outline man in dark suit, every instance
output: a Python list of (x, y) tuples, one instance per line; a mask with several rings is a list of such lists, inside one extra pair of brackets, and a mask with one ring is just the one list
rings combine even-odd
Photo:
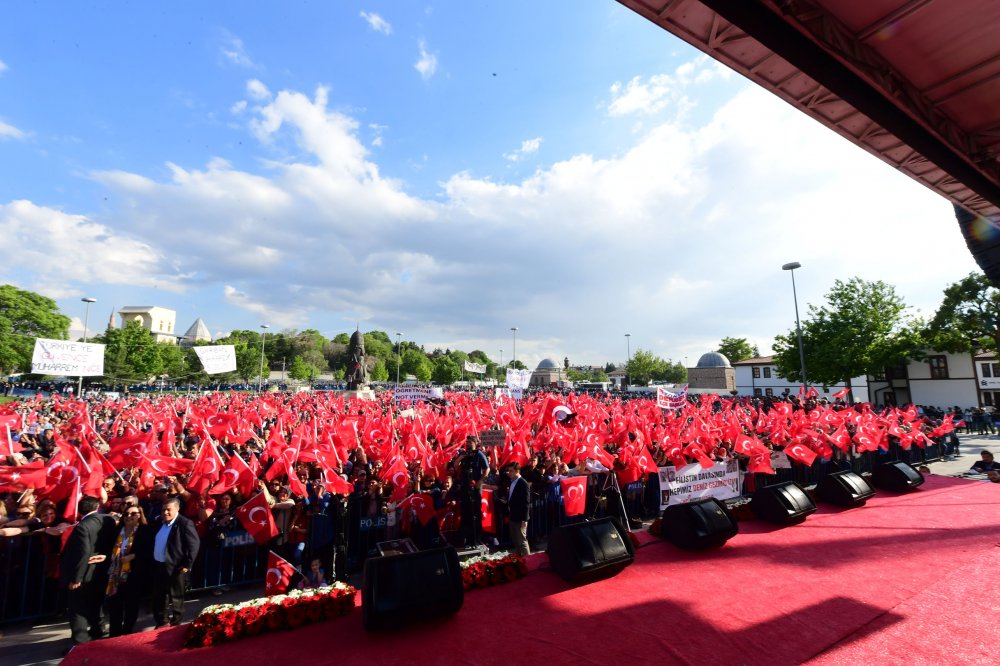
[(60, 576), (62, 584), (67, 590), (67, 603), (71, 636), (74, 645), (104, 637), (101, 613), (107, 582), (109, 559), (117, 532), (117, 524), (110, 515), (96, 513), (101, 503), (96, 497), (83, 496), (78, 505), (79, 520), (69, 536), (60, 558)]
[(183, 603), (189, 575), (200, 545), (200, 540), (193, 522), (180, 514), (180, 501), (176, 498), (168, 498), (163, 504), (160, 517), (153, 522), (152, 558), (153, 562), (153, 611), (156, 628), (162, 627), (166, 624), (173, 626), (180, 624), (183, 612)]
[(509, 530), (511, 539), (513, 543), (513, 552), (520, 555), (530, 555), (530, 550), (527, 538), (527, 531), (529, 512), (529, 490), (527, 481), (521, 476), (519, 463), (513, 462), (507, 466), (507, 475), (510, 481), (508, 491), (507, 506), (509, 521)]

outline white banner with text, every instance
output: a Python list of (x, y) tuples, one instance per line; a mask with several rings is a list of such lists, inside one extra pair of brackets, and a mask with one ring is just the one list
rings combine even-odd
[(36, 338), (32, 358), (32, 373), (50, 375), (87, 376), (100, 376), (104, 374), (103, 366), (105, 345), (100, 344)]
[(235, 347), (232, 345), (212, 345), (210, 346), (197, 346), (193, 348), (203, 366), (204, 370), (207, 374), (217, 374), (236, 371), (236, 366)]
[(712, 468), (704, 468), (698, 463), (693, 463), (678, 469), (672, 466), (659, 468), (659, 475), (661, 498), (661, 510), (669, 505), (676, 505), (711, 497), (722, 500), (740, 496), (740, 481), (738, 465), (735, 459), (729, 461), (717, 463)]

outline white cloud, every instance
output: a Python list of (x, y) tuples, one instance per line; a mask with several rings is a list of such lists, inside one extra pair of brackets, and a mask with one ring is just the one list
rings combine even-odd
[(503, 154), (506, 160), (513, 161), (518, 161), (528, 155), (537, 153), (542, 142), (542, 137), (536, 137), (534, 138), (523, 141), (519, 149), (518, 150)]
[(235, 103), (231, 106), (230, 111), (232, 114), (237, 115), (242, 114), (246, 110), (247, 106), (247, 100), (240, 100)]
[(360, 15), (374, 31), (389, 35), (392, 33), (392, 26), (378, 14), (361, 11)]
[(271, 93), (267, 87), (260, 81), (256, 79), (250, 79), (246, 85), (246, 89), (251, 98), (260, 101), (268, 99), (271, 97)]
[(220, 52), (223, 57), (231, 63), (242, 67), (253, 68), (254, 64), (246, 52), (243, 42), (240, 38), (230, 35), (228, 37), (220, 47)]
[(8, 70), (8, 67), (4, 61), (0, 60), (0, 73), (2, 73)]
[(2, 121), (0, 121), (0, 140), (5, 139), (21, 139), (25, 137), (25, 133), (17, 128)]
[(432, 78), (436, 72), (438, 64), (438, 60), (436, 55), (427, 51), (426, 42), (421, 39), (418, 44), (420, 53), (420, 57), (414, 66), (424, 80)]

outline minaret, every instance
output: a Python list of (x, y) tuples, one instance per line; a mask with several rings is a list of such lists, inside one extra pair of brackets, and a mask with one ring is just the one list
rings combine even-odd
[(115, 315), (115, 310), (112, 306), (111, 312), (106, 330), (116, 330)]

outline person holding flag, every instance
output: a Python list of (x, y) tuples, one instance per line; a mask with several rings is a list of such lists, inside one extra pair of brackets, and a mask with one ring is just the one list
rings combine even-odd
[(464, 453), (459, 456), (456, 466), (459, 470), (458, 486), (459, 490), (461, 515), (460, 530), (466, 546), (473, 547), (480, 545), (482, 530), (482, 486), (484, 478), (489, 474), (490, 466), (486, 457), (478, 448), (479, 442), (478, 437), (471, 435), (467, 437)]

